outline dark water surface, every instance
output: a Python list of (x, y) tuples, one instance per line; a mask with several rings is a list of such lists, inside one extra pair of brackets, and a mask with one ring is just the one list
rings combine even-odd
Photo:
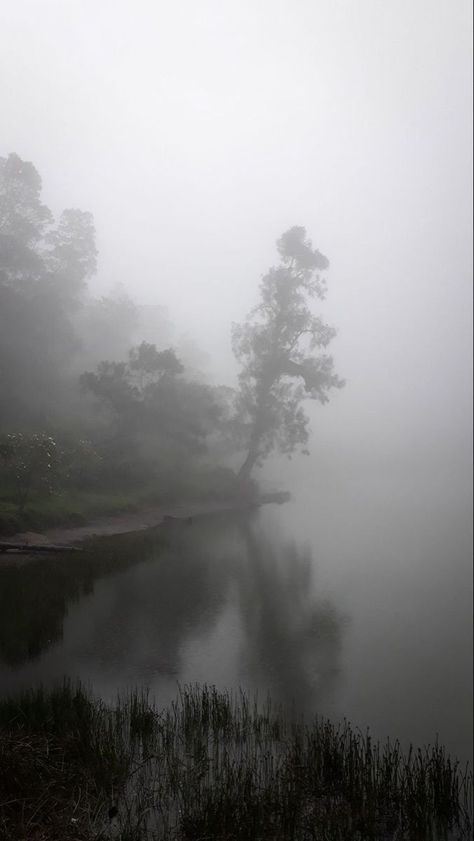
[(38, 682), (53, 683), (66, 674), (90, 684), (95, 692), (109, 700), (131, 685), (146, 684), (163, 704), (176, 696), (177, 683), (208, 682), (223, 688), (241, 686), (308, 713), (318, 712), (336, 719), (345, 719), (383, 739), (388, 736), (417, 744), (432, 743), (435, 736), (463, 761), (472, 756), (472, 650), (471, 489), (467, 480), (464, 493), (453, 492), (442, 475), (407, 479), (375, 476), (361, 484), (333, 472), (330, 479), (307, 475), (288, 505), (266, 507), (256, 514), (207, 517), (188, 525), (98, 540), (82, 555), (39, 560), (21, 567), (0, 567), (0, 687), (4, 694)]

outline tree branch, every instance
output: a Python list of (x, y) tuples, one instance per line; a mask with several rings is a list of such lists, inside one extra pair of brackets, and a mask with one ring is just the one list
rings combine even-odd
[(303, 363), (297, 363), (289, 359), (281, 359), (279, 365), (279, 371), (280, 375), (286, 375), (294, 377), (300, 377), (304, 380), (306, 392), (315, 389), (319, 389), (323, 383), (323, 378), (320, 372), (310, 369)]

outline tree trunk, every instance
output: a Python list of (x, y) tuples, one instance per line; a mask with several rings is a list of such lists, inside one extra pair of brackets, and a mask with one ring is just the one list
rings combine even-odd
[(257, 460), (258, 456), (258, 451), (254, 448), (251, 447), (244, 462), (243, 463), (238, 473), (238, 478), (241, 480), (249, 480), (251, 472)]
[(265, 428), (265, 408), (272, 385), (275, 379), (272, 371), (269, 376), (268, 371), (262, 378), (258, 391), (257, 403), (254, 423), (250, 438), (247, 456), (240, 469), (238, 474), (238, 478), (245, 481), (249, 479), (252, 470), (259, 457), (259, 447)]

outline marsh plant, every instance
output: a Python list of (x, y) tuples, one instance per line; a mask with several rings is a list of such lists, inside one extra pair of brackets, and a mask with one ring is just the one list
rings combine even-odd
[(337, 726), (322, 718), (308, 722), (272, 708), (271, 699), (250, 701), (244, 693), (220, 692), (209, 686), (182, 688), (172, 705), (162, 710), (143, 690), (136, 690), (119, 699), (113, 708), (91, 697), (80, 685), (65, 684), (53, 690), (36, 689), (0, 703), (0, 838), (75, 841), (90, 839), (193, 841), (281, 840), (356, 841), (468, 840), (472, 830), (472, 776), (469, 769), (461, 770), (439, 745), (403, 754), (398, 743), (377, 744), (368, 734), (356, 733), (347, 722)]

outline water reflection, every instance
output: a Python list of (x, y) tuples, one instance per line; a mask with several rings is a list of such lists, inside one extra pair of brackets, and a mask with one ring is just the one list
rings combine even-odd
[[(334, 686), (338, 673), (342, 620), (333, 606), (318, 597), (313, 579), (314, 567), (309, 550), (263, 531), (258, 519), (247, 515), (206, 518), (191, 525), (95, 541), (83, 555), (38, 561), (22, 567), (5, 567), (0, 570), (0, 657), (7, 666), (8, 688), (14, 688), (13, 671), (24, 682), (58, 678), (64, 673), (90, 680), (100, 692), (102, 679), (115, 689), (134, 683), (146, 683), (157, 691), (161, 682), (192, 679), (219, 683), (219, 676), (226, 675), (226, 683), (270, 691), (277, 701), (314, 711), (323, 694)], [(234, 611), (234, 627), (224, 620)]]
[(86, 544), (84, 553), (62, 557), (41, 558), (19, 566), (5, 562), (0, 568), (0, 660), (11, 666), (17, 666), (37, 658), (52, 645), (62, 641), (64, 622), (69, 605), (94, 592), (95, 581), (106, 576), (115, 576), (119, 572), (137, 563), (152, 550), (156, 539), (149, 535), (123, 535), (120, 540), (105, 538), (96, 545)]
[(268, 685), (274, 695), (286, 704), (296, 703), (298, 709), (313, 710), (315, 700), (335, 686), (339, 672), (339, 658), (342, 624), (341, 617), (327, 600), (319, 600), (315, 597), (313, 560), (308, 547), (300, 548), (293, 541), (282, 545), (256, 534), (248, 524), (241, 524), (247, 550), (247, 564), (241, 569), (239, 595), (246, 634), (246, 645), (242, 652), (245, 663), (244, 668), (252, 673), (259, 682)]

